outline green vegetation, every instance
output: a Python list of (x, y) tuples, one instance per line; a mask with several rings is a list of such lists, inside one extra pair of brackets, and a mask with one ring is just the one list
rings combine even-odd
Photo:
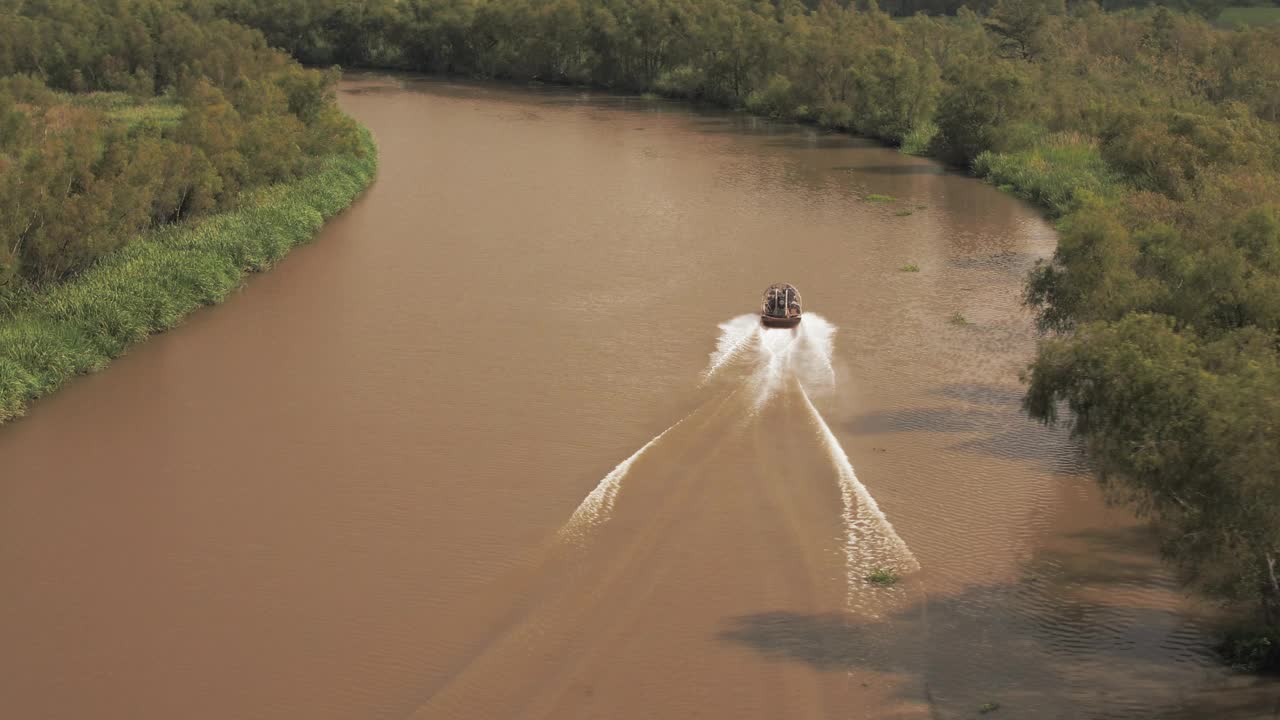
[(895, 215), (899, 217), (904, 217), (912, 215), (914, 211), (910, 209), (903, 209), (896, 211)]
[(356, 152), (328, 156), (313, 174), (246, 195), (237, 209), (198, 220), (154, 230), (113, 253), (71, 280), (30, 293), (16, 311), (0, 316), (0, 423), (21, 414), (27, 401), (53, 391), (72, 375), (96, 370), (148, 335), (170, 328), (197, 307), (218, 302), (238, 286), (245, 271), (263, 271), (298, 244), (310, 239), (325, 220), (343, 209), (368, 185), (375, 171), (376, 152), (367, 133)]
[(12, 3), (0, 12), (0, 239), (0, 298), (15, 298), (38, 286), (58, 283), (83, 271), (148, 229), (235, 207), (243, 191), (300, 178), (316, 170), (320, 155), (353, 150), (359, 141), (353, 124), (335, 108), (332, 88), (337, 73), (307, 70), (266, 45), (259, 33), (171, 0), (96, 1)]
[(913, 155), (929, 155), (933, 141), (937, 135), (938, 127), (932, 120), (921, 120), (903, 137), (900, 148), (903, 153)]
[(73, 374), (98, 369), (132, 343), (172, 325), (198, 305), (217, 301), (236, 285), (244, 271), (262, 269), (317, 230), (321, 220), (345, 206), (373, 175), (373, 144), (332, 102), (337, 73), (308, 70), (266, 44), (259, 32), (214, 17), (210, 8), (171, 0), (80, 1), (10, 3), (0, 11), (0, 423), (21, 413), (29, 400), (52, 391)]
[(919, 272), (919, 267), (914, 263), (908, 263), (900, 267), (899, 270), (903, 272)]
[(949, 323), (956, 326), (967, 326), (971, 324), (963, 314), (959, 312), (955, 312), (948, 320)]
[(979, 707), (978, 712), (981, 714), (988, 714), (1000, 709), (1001, 705), (997, 702), (987, 702)]
[(140, 126), (145, 126), (162, 132), (175, 130), (181, 123), (185, 110), (184, 106), (171, 97), (138, 98), (122, 92), (91, 92), (87, 93), (60, 95), (58, 99), (73, 106), (101, 110), (100, 116), (109, 123), (120, 126), (127, 130), (134, 130)]
[(1245, 626), (1240, 626), (1230, 630), (1217, 649), (1223, 658), (1233, 669), (1244, 672), (1255, 672), (1280, 667), (1280, 634), (1276, 633), (1274, 628)]
[(900, 579), (899, 575), (893, 568), (881, 567), (876, 569), (865, 578), (870, 583), (881, 586), (890, 586), (896, 584)]
[(1224, 28), (1234, 28), (1240, 26), (1262, 26), (1280, 24), (1280, 7), (1272, 6), (1258, 6), (1254, 7), (1233, 7), (1225, 8), (1215, 20), (1215, 24)]
[(873, 193), (866, 196), (865, 201), (875, 203), (890, 203), (895, 201), (894, 197), (887, 195)]
[(1097, 140), (1074, 132), (1053, 134), (1029, 149), (1007, 153), (982, 152), (974, 160), (973, 167), (976, 172), (999, 186), (1008, 188), (1017, 195), (1043, 206), (1055, 217), (1065, 215), (1078, 207), (1083, 198), (1090, 197), (1113, 200), (1124, 191), (1120, 176), (1108, 166), (1102, 157)]

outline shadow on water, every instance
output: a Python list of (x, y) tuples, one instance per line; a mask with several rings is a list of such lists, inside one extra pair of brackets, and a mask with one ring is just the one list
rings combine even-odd
[(954, 400), (958, 400), (973, 404), (1020, 408), (1023, 395), (1022, 389), (1008, 386), (985, 383), (955, 383), (939, 386), (930, 391), (931, 395)]
[(1069, 438), (1064, 428), (1044, 425), (1027, 417), (1021, 410), (1022, 392), (1015, 388), (985, 384), (953, 384), (939, 387), (928, 393), (936, 397), (955, 400), (966, 404), (876, 411), (859, 416), (843, 424), (844, 430), (857, 435), (922, 432), (972, 436), (953, 444), (949, 449), (1003, 459), (1030, 462), (1056, 474), (1074, 475), (1087, 471), (1088, 465), (1077, 442)]
[(951, 257), (946, 260), (949, 266), (958, 269), (989, 270), (1015, 271), (1020, 274), (1028, 272), (1040, 257), (1032, 253), (1004, 251), (1000, 252), (978, 255)]
[(1076, 475), (1088, 471), (1088, 464), (1075, 443), (1053, 435), (1051, 430), (1039, 428), (1040, 432), (1028, 432), (1017, 430), (991, 434), (984, 437), (959, 443), (949, 448), (956, 450), (1009, 460), (1017, 460), (1035, 463), (1045, 470), (1055, 474)]
[(900, 165), (882, 164), (847, 166), (838, 166), (831, 169), (861, 174), (897, 176), (932, 176), (952, 174), (957, 175), (963, 175), (960, 171), (951, 170), (941, 165), (930, 162), (921, 162), (919, 163), (905, 163)]
[(848, 430), (857, 434), (873, 434), (922, 431), (941, 433), (972, 433), (998, 430), (1008, 427), (1009, 413), (995, 410), (979, 410), (955, 407), (933, 407), (929, 408), (911, 408), (877, 411), (857, 417), (846, 426)]
[[(1019, 582), (976, 585), (954, 594), (924, 598), (884, 618), (872, 620), (846, 613), (811, 614), (780, 610), (729, 617), (715, 635), (723, 643), (749, 648), (776, 662), (801, 663), (821, 672), (871, 671), (915, 679), (922, 683), (934, 718), (970, 717), (986, 703), (995, 702), (1011, 717), (1115, 719), (1158, 718), (1219, 718), (1226, 720), (1280, 716), (1280, 681), (1228, 674), (1218, 664), (1206, 640), (1208, 619), (1152, 604), (1142, 588), (1152, 582), (1151, 533), (1138, 527), (1090, 531), (1069, 535), (1067, 547), (1040, 551), (1029, 561)], [(919, 699), (905, 696), (916, 684), (903, 682), (904, 702)]]

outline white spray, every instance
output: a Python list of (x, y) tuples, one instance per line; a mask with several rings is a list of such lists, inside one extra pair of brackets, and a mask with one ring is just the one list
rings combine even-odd
[(720, 325), (721, 335), (702, 375), (702, 386), (725, 380), (750, 391), (752, 413), (758, 412), (784, 385), (787, 380), (795, 378), (812, 391), (824, 391), (834, 387), (835, 377), (831, 361), (835, 327), (820, 316), (812, 313), (805, 316), (804, 322), (795, 329), (763, 328), (757, 315), (742, 315)]

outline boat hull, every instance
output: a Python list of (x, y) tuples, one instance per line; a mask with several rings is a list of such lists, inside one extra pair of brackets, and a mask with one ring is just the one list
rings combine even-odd
[(761, 321), (764, 326), (770, 328), (794, 328), (800, 323), (801, 317), (797, 316), (786, 318), (773, 317), (766, 315), (761, 315)]

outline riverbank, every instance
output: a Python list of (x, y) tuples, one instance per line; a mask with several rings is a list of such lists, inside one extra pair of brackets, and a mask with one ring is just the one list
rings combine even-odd
[(35, 292), (0, 319), (0, 424), (23, 414), (30, 401), (53, 392), (71, 377), (103, 368), (132, 345), (172, 327), (198, 307), (218, 303), (239, 286), (247, 273), (264, 271), (295, 247), (313, 238), (326, 220), (346, 208), (373, 181), (377, 166), (377, 147), (370, 132), (361, 128), (358, 152), (329, 156), (312, 175), (249, 192), (238, 209), (146, 233), (70, 281)]

